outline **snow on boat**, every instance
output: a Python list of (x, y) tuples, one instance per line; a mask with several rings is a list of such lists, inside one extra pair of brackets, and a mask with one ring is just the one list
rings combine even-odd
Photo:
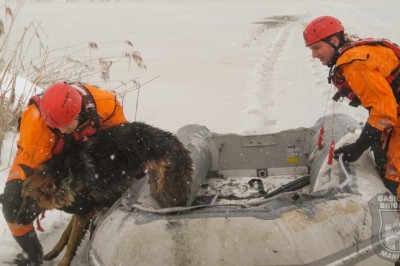
[[(296, 264), (331, 265), (393, 265), (397, 253), (384, 250), (382, 243), (389, 247), (391, 242), (382, 240), (382, 224), (376, 225), (374, 210), (377, 195), (391, 196), (384, 186), (376, 170), (370, 153), (366, 152), (357, 162), (346, 167), (334, 161), (332, 165), (327, 164), (331, 135), (337, 144), (352, 142), (357, 138), (355, 131), (360, 127), (355, 120), (345, 114), (321, 118), (313, 127), (288, 130), (273, 134), (248, 136), (211, 133), (203, 126), (189, 125), (180, 129), (176, 134), (190, 151), (195, 165), (195, 174), (192, 186), (192, 196), (187, 207), (162, 209), (151, 196), (146, 178), (139, 179), (132, 187), (126, 197), (122, 199), (101, 218), (92, 236), (88, 251), (88, 261), (90, 265), (291, 265)], [(317, 147), (318, 129), (325, 124), (325, 144), (322, 149)], [(388, 212), (385, 219), (398, 224), (397, 212)], [(399, 238), (394, 241), (398, 248)]]

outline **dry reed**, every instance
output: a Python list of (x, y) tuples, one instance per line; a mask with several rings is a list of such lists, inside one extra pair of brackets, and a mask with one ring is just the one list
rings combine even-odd
[[(0, 147), (0, 151), (7, 132), (15, 130), (21, 113), (28, 100), (33, 95), (42, 92), (42, 88), (46, 88), (54, 82), (65, 80), (77, 80), (116, 90), (120, 97), (125, 97), (126, 93), (140, 88), (141, 84), (134, 77), (128, 80), (118, 79), (112, 80), (114, 67), (121, 69), (121, 66), (128, 71), (132, 71), (132, 62), (138, 68), (147, 69), (140, 54), (134, 47), (132, 41), (101, 43), (92, 42), (77, 44), (53, 50), (49, 50), (40, 37), (46, 34), (39, 22), (34, 21), (26, 27), (19, 37), (11, 36), (14, 32), (14, 23), (19, 12), (23, 6), (23, 2), (18, 2), (13, 10), (6, 5), (0, 11), (4, 13), (7, 18), (6, 22), (0, 19)], [(102, 48), (108, 54), (101, 54)], [(116, 51), (116, 47), (120, 47), (121, 51)], [(17, 41), (11, 43), (12, 39)]]

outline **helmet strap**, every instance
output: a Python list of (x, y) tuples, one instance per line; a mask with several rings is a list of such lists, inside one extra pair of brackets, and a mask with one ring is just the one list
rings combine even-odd
[[(331, 61), (328, 65), (330, 68), (336, 64), (336, 62), (340, 55), (339, 49), (344, 45), (346, 44), (346, 41), (344, 37), (344, 32), (340, 32), (333, 35), (329, 36), (322, 40), (324, 42), (331, 46), (334, 49), (335, 53)], [(332, 44), (331, 39), (333, 36), (337, 37), (339, 41), (339, 44), (336, 46), (333, 42)]]
[(327, 39), (321, 40), (331, 46), (334, 50), (335, 52), (334, 56), (333, 56), (331, 61), (327, 66), (331, 68), (331, 67), (335, 65), (338, 58), (340, 54), (339, 51), (339, 47), (341, 46), (337, 46), (330, 41), (329, 38), (325, 38)]

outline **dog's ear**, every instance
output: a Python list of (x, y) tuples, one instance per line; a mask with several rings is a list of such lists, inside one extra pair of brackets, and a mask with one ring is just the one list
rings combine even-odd
[(19, 165), (25, 174), (25, 177), (29, 177), (30, 176), (34, 173), (34, 169), (27, 165), (23, 164), (19, 164)]

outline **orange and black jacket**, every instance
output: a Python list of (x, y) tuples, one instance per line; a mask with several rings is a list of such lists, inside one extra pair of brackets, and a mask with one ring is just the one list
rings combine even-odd
[[(37, 105), (32, 103), (22, 112), (19, 131), (18, 149), (6, 183), (2, 201), (3, 205), (2, 211), (13, 236), (17, 239), (26, 239), (26, 235), (31, 234), (33, 227), (32, 221), (36, 217), (26, 216), (20, 223), (16, 223), (15, 217), (21, 203), (21, 197), (22, 181), (26, 178), (24, 173), (19, 165), (24, 164), (34, 168), (53, 156), (55, 153), (55, 147), (59, 147), (60, 140), (65, 137), (53, 129), (51, 129), (44, 123)], [(90, 92), (96, 107), (97, 114), (101, 117), (100, 129), (117, 125), (127, 122), (122, 108), (113, 92), (99, 89), (89, 84), (85, 84), (86, 89)], [(26, 245), (30, 247), (32, 245), (25, 243)], [(24, 243), (19, 240), (18, 244)]]
[(361, 102), (361, 105), (369, 110), (369, 116), (367, 122), (374, 127), (380, 130), (384, 129), (389, 125), (395, 125), (398, 121), (398, 115), (396, 99), (392, 89), (386, 78), (392, 74), (399, 66), (399, 60), (393, 51), (389, 48), (379, 45), (360, 45), (352, 48), (344, 52), (336, 61), (336, 68), (345, 79), (348, 84)]
[[(22, 113), (21, 118), (18, 144), (18, 150), (12, 166), (9, 173), (8, 181), (15, 179), (25, 180), (25, 176), (19, 164), (24, 164), (34, 168), (53, 156), (53, 149), (58, 142), (59, 136), (45, 124), (40, 114), (38, 107), (34, 104), (30, 104)], [(106, 128), (124, 123), (127, 121), (124, 115), (122, 107), (118, 101), (114, 92), (99, 89), (89, 84), (84, 84), (92, 96), (96, 106), (96, 110), (102, 122), (100, 128)]]

